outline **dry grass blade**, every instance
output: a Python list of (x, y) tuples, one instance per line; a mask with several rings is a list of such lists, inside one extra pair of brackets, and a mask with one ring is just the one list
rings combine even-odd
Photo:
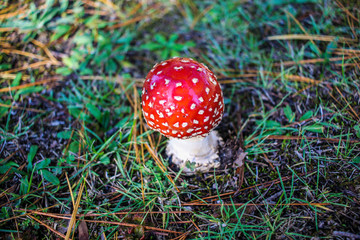
[[(3, 73), (1, 74), (0, 75), (0, 79), (15, 79), (17, 76), (17, 74), (9, 74)], [(24, 75), (24, 73), (21, 77), (22, 81), (24, 79), (26, 79), (30, 77), (29, 75)]]
[[(149, 152), (154, 159), (156, 163), (163, 172), (164, 173), (166, 173), (166, 169), (165, 167), (155, 153), (148, 144), (145, 144), (146, 147)], [(175, 184), (175, 183), (171, 177), (172, 176), (166, 175), (167, 177), (171, 182), (177, 191), (177, 192), (181, 192), (180, 191)]]
[[(75, 205), (73, 207), (73, 211), (68, 227), (67, 233), (65, 239), (66, 240), (68, 240), (72, 231), (73, 227), (75, 224), (76, 220), (76, 216), (78, 208), (79, 207), (82, 194), (83, 190), (85, 186), (85, 181), (82, 181), (80, 187), (77, 198)], [(86, 179), (87, 175), (86, 175), (84, 180)]]
[(289, 34), (287, 35), (279, 35), (267, 37), (267, 40), (308, 40), (325, 41), (330, 42), (335, 41), (343, 43), (357, 43), (358, 41), (357, 39), (353, 39), (349, 38), (332, 36), (318, 35), (295, 34)]
[(193, 20), (191, 24), (190, 29), (194, 29), (194, 28), (200, 19), (205, 16), (205, 14), (211, 10), (214, 6), (214, 4), (213, 4), (211, 5), (210, 5), (206, 8), (199, 14), (197, 14), (195, 18)]
[(358, 23), (360, 22), (359, 19), (354, 16), (350, 11), (346, 9), (342, 3), (338, 0), (336, 0), (336, 2), (341, 9), (349, 16), (354, 20), (358, 22)]
[[(304, 33), (307, 36), (311, 36), (308, 33), (302, 25), (294, 16), (294, 15), (289, 12), (285, 10), (286, 14), (292, 18), (293, 20)], [(313, 39), (310, 39), (311, 42), (316, 49), (319, 54), (321, 54), (321, 52), (317, 45), (315, 43)]]
[(34, 39), (31, 42), (42, 49), (50, 59), (53, 64), (55, 65), (59, 65), (61, 64), (53, 55), (50, 51), (47, 46), (42, 43), (41, 42)]
[(359, 115), (354, 110), (350, 104), (339, 89), (338, 88), (336, 85), (335, 88), (337, 91), (341, 96), (349, 107), (351, 111), (354, 115), (355, 117), (356, 115), (357, 120), (360, 121)]

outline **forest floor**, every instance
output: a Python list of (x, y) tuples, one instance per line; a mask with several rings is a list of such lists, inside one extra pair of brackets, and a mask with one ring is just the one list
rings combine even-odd
[[(360, 41), (360, 8), (357, 1), (343, 0), (201, 1), (188, 1), (62, 0), (6, 1), (0, 3), (0, 232), (3, 239), (291, 239), (360, 239)], [(142, 82), (153, 64), (174, 56), (190, 57), (207, 65), (217, 76), (224, 93), (225, 109), (223, 120), (217, 128), (226, 143), (221, 150), (222, 167), (212, 172), (186, 176), (180, 173), (170, 164), (165, 154), (166, 138), (148, 128), (141, 114), (140, 102)]]

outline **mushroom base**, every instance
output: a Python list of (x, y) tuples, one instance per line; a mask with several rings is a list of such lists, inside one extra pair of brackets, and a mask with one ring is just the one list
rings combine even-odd
[(217, 131), (211, 131), (210, 134), (205, 137), (196, 137), (183, 140), (183, 139), (170, 138), (167, 147), (166, 151), (168, 156), (172, 156), (172, 162), (182, 169), (183, 167), (183, 173), (190, 175), (194, 174), (196, 172), (207, 172), (214, 168), (218, 168), (220, 165), (220, 160), (218, 154), (218, 148), (222, 143), (222, 139), (218, 135)]

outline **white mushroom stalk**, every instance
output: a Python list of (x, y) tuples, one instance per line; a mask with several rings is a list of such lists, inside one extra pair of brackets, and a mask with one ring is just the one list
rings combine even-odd
[(218, 148), (222, 143), (222, 139), (218, 135), (216, 131), (211, 131), (210, 134), (204, 137), (195, 137), (187, 139), (170, 138), (167, 147), (166, 151), (169, 156), (172, 156), (172, 162), (178, 166), (185, 173), (193, 173), (195, 170), (201, 172), (207, 172), (214, 168), (218, 168), (220, 164), (218, 153)]

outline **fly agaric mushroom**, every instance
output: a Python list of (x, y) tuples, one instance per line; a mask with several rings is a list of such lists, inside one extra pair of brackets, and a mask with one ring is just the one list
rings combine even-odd
[(170, 139), (168, 143), (166, 151), (168, 156), (172, 156), (172, 162), (179, 166), (186, 173), (191, 174), (193, 171), (185, 165), (188, 162), (193, 165), (195, 171), (205, 172), (220, 165), (219, 158), (217, 151), (219, 145), (222, 141), (218, 136), (217, 132), (212, 131), (221, 121), (224, 109), (223, 95), (220, 87), (213, 72), (208, 69), (205, 65), (197, 62), (189, 58), (173, 58), (155, 65), (148, 74), (144, 83), (142, 91), (142, 106), (143, 114), (148, 125), (152, 129), (161, 133)]

